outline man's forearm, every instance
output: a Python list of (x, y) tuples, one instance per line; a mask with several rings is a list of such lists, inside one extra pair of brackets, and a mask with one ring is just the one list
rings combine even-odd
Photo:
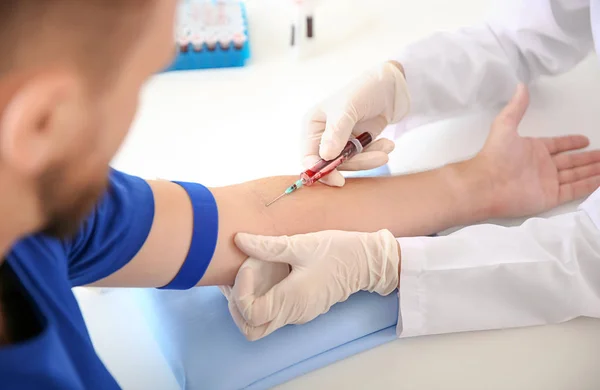
[(349, 179), (343, 188), (334, 188), (319, 184), (307, 189), (303, 189), (266, 208), (265, 204), (298, 178), (289, 176), (267, 178), (232, 186), (211, 189), (216, 199), (219, 210), (219, 237), (213, 260), (199, 285), (232, 285), (239, 266), (247, 257), (234, 246), (233, 238), (237, 232), (242, 232), (265, 235), (291, 235), (324, 230), (373, 231), (386, 228), (395, 235), (404, 237), (431, 234), (453, 226), (476, 222), (487, 218), (489, 200), (485, 176), (471, 171), (475, 166), (467, 161), (431, 171), (410, 175), (391, 177)]
[[(247, 258), (234, 244), (235, 233), (243, 232), (264, 235), (291, 235), (324, 230), (338, 230), (371, 232), (386, 228), (397, 236), (410, 236), (431, 234), (452, 226), (465, 224), (488, 218), (489, 200), (485, 176), (472, 171), (477, 165), (464, 162), (427, 172), (396, 177), (349, 179), (343, 188), (328, 187), (319, 183), (288, 196), (267, 208), (265, 204), (283, 191), (297, 176), (272, 177), (235, 185), (210, 189), (218, 207), (218, 236), (215, 251), (199, 285), (232, 285), (240, 265)], [(205, 238), (197, 237), (194, 232), (205, 222), (202, 211), (193, 209), (189, 194), (180, 185), (165, 181), (149, 181), (154, 197), (154, 220), (148, 237), (137, 255), (119, 271), (96, 283), (97, 286), (121, 287), (162, 287), (173, 280), (189, 257), (191, 244), (195, 237), (201, 241)]]

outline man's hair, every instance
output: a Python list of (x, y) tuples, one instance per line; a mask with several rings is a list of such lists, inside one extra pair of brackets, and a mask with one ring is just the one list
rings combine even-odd
[(0, 77), (7, 73), (31, 67), (57, 63), (69, 63), (80, 67), (87, 72), (103, 74), (122, 56), (142, 31), (142, 26), (147, 6), (153, 0), (0, 0)]

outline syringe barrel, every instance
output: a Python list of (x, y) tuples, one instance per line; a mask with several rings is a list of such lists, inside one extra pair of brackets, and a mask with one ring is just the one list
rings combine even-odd
[(349, 140), (338, 157), (332, 160), (320, 160), (312, 167), (301, 173), (300, 177), (305, 186), (310, 186), (323, 177), (327, 175), (348, 159), (361, 152), (368, 145), (372, 142), (373, 138), (371, 134), (366, 131), (355, 138)]

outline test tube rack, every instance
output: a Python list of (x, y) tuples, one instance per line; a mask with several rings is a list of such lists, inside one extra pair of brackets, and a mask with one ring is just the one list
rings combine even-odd
[(181, 2), (176, 23), (175, 37), (177, 49), (177, 54), (172, 64), (164, 72), (217, 68), (240, 67), (245, 66), (250, 56), (250, 46), (248, 36), (248, 24), (246, 8), (244, 2), (237, 0), (186, 0)]

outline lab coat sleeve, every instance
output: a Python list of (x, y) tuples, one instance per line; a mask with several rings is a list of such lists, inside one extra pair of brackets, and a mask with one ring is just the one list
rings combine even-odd
[(402, 254), (399, 292), (400, 306), (397, 334), (402, 337), (531, 326), (564, 322), (582, 316), (600, 318), (600, 205), (600, 190), (597, 190), (576, 212), (547, 219), (536, 218), (528, 220), (522, 226), (509, 228), (492, 225), (480, 225), (469, 227), (444, 237), (398, 239)]
[(485, 23), (453, 32), (440, 32), (408, 46), (395, 58), (403, 65), (412, 99), (411, 114), (395, 127), (396, 136), (409, 129), (454, 115), (463, 114), (473, 109), (490, 108), (507, 101), (514, 92), (518, 82), (528, 83), (543, 75), (555, 75), (569, 70), (586, 57), (593, 48), (589, 0), (502, 0), (494, 7)]

